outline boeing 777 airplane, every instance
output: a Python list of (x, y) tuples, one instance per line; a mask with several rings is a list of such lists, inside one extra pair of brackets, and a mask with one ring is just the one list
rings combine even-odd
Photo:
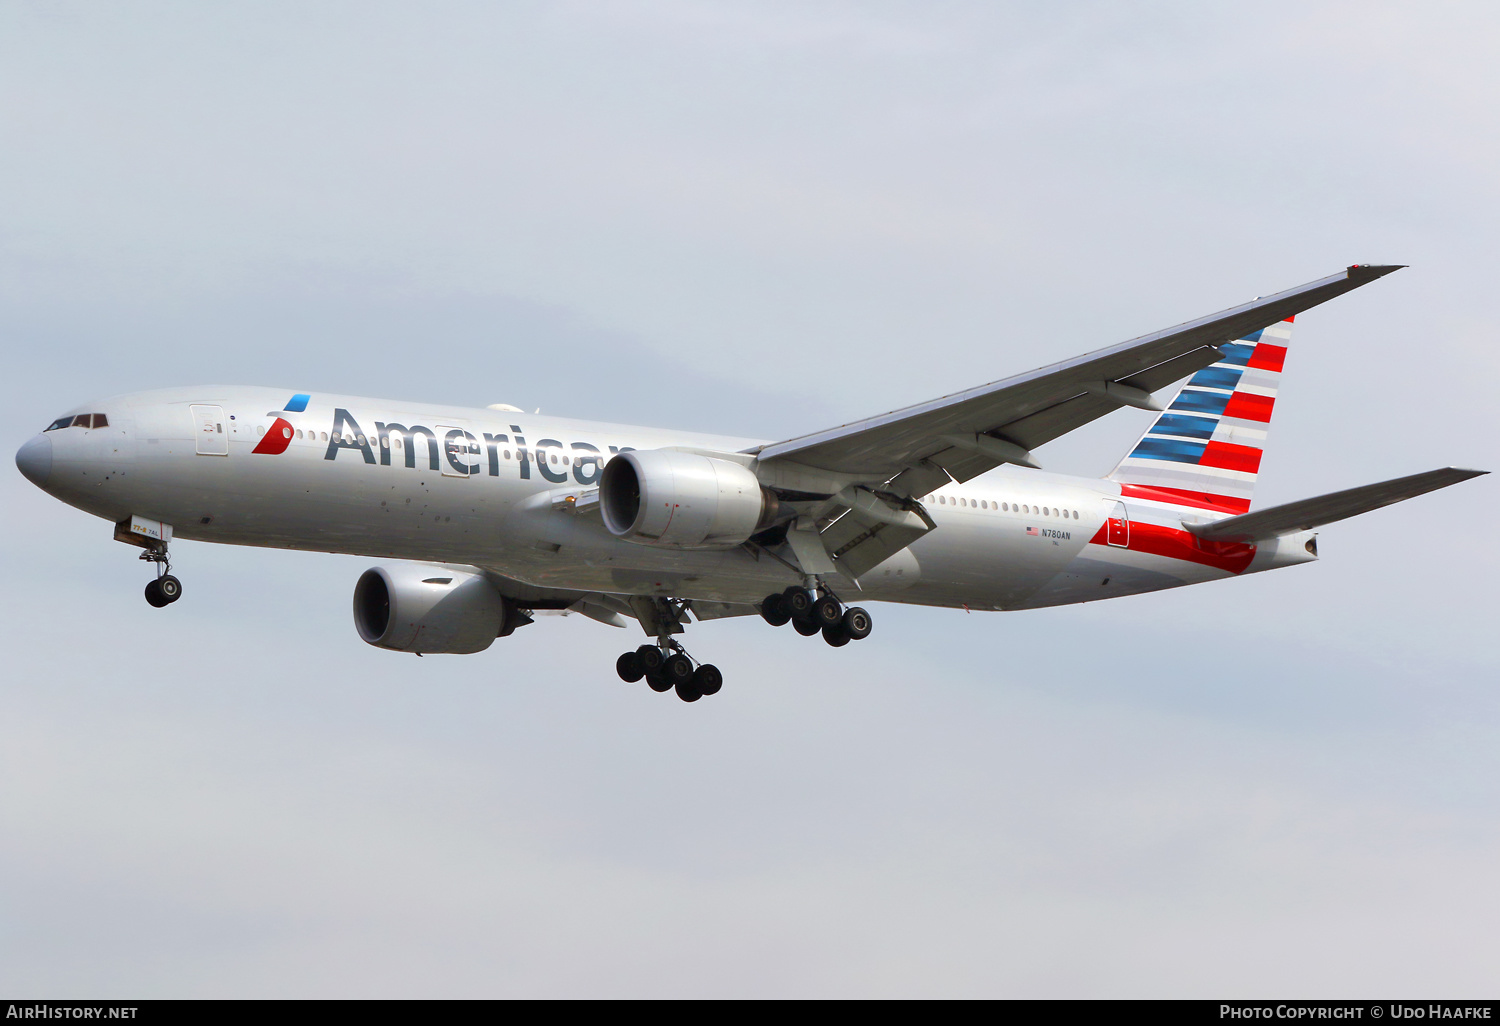
[[(618, 657), (618, 675), (692, 702), (721, 690), (721, 671), (688, 655), (679, 638), (694, 620), (755, 614), (838, 647), (871, 634), (871, 615), (847, 599), (993, 610), (1029, 609), (1130, 595), (1310, 562), (1318, 557), (1315, 528), (1486, 473), (1448, 467), (1252, 512), (1253, 493), (1295, 315), (1398, 269), (1390, 265), (1353, 265), (1337, 275), (1064, 362), (814, 434), (772, 442), (531, 415), (507, 405), (473, 409), (246, 386), (208, 386), (139, 392), (90, 403), (58, 418), (16, 453), (19, 471), (54, 497), (103, 518), (157, 570), (144, 591), (149, 604), (165, 608), (183, 595), (168, 558), (173, 538), (363, 555), (397, 561), (367, 569), (353, 586), (353, 624), (371, 646), (419, 654), (479, 652), (532, 620), (532, 612), (569, 610), (623, 628), (633, 618), (653, 641)], [(1152, 425), (1107, 478), (1086, 479), (1043, 472), (1031, 451), (1123, 406), (1156, 412)], [(1169, 404), (1154, 395), (1186, 378)]]

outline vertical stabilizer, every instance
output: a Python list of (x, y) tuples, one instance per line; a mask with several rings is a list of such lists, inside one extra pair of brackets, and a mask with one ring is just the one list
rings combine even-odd
[(1224, 359), (1195, 373), (1108, 478), (1121, 483), (1125, 495), (1238, 514), (1249, 510), (1291, 332), (1291, 317), (1235, 342), (1220, 344)]

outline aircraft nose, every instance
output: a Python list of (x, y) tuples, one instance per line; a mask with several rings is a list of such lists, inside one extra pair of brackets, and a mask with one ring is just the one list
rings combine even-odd
[(51, 473), (53, 461), (52, 440), (44, 435), (38, 435), (29, 440), (17, 451), (15, 459), (17, 467), (24, 476), (36, 486), (44, 489)]

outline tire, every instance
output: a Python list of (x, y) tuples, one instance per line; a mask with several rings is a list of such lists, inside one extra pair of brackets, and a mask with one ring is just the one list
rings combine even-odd
[(782, 594), (776, 593), (767, 596), (761, 603), (761, 614), (764, 620), (773, 627), (778, 627), (786, 624), (791, 618), (791, 612), (786, 597)]
[(825, 595), (817, 600), (812, 606), (812, 620), (821, 627), (826, 628), (838, 625), (842, 622), (844, 611), (841, 603), (831, 596)]
[(636, 650), (636, 654), (639, 659), (642, 670), (648, 676), (660, 670), (666, 656), (661, 649), (653, 645), (642, 645)]
[(678, 697), (683, 701), (688, 703), (695, 702), (703, 696), (702, 692), (697, 689), (690, 679), (677, 684), (675, 689)]
[(842, 622), (843, 628), (852, 640), (862, 640), (870, 635), (872, 628), (872, 621), (869, 613), (861, 607), (850, 607), (845, 613)]
[(658, 693), (663, 693), (672, 689), (673, 685), (662, 676), (659, 671), (645, 673), (645, 679), (651, 689)]
[(661, 676), (672, 685), (680, 688), (683, 684), (690, 683), (693, 676), (694, 670), (691, 660), (686, 656), (680, 653), (676, 653), (666, 659), (662, 667)]
[(632, 651), (625, 653), (618, 657), (616, 664), (616, 672), (622, 680), (628, 683), (635, 683), (644, 677), (644, 669), (641, 665), (641, 661), (637, 652)]
[(718, 693), (722, 686), (723, 680), (721, 672), (713, 664), (702, 664), (695, 672), (692, 679), (692, 685), (702, 696), (710, 696)]
[(841, 622), (821, 629), (824, 639), (831, 647), (841, 647), (849, 643), (851, 638)]
[(165, 598), (162, 594), (159, 581), (153, 579), (146, 584), (144, 592), (146, 601), (154, 608), (162, 608), (169, 604), (169, 600)]
[(786, 590), (783, 594), (786, 600), (788, 609), (793, 619), (797, 621), (806, 621), (811, 619), (814, 599), (805, 589), (793, 587)]
[(182, 596), (182, 586), (180, 580), (169, 574), (158, 579), (159, 592), (168, 604), (177, 601)]
[(808, 638), (820, 632), (821, 628), (815, 622), (794, 619), (792, 622), (794, 628), (798, 634)]

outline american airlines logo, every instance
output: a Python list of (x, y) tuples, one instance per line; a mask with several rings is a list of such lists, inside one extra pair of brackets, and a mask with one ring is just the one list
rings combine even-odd
[[(324, 459), (332, 461), (344, 450), (355, 450), (366, 465), (391, 466), (393, 449), (407, 469), (419, 469), (419, 463), (431, 471), (466, 476), (487, 473), (499, 477), (501, 460), (516, 459), (521, 479), (531, 479), (533, 468), (541, 478), (558, 485), (572, 478), (579, 485), (594, 486), (601, 475), (605, 452), (598, 446), (582, 440), (569, 443), (546, 437), (528, 443), (520, 425), (510, 424), (510, 433), (471, 432), (464, 428), (374, 421), (374, 432), (368, 434), (348, 409), (335, 408)], [(265, 455), (284, 454), (297, 432), (293, 424), (278, 415), (252, 452)], [(304, 412), (311, 396), (299, 393), (285, 408), (285, 412)], [(606, 446), (610, 456), (633, 447)]]
[[(294, 426), (284, 418), (278, 416), (251, 453), (277, 455), (285, 452), (294, 436), (295, 430)], [(305, 411), (311, 398), (310, 394), (299, 393), (293, 396), (284, 408), (284, 412), (300, 413)]]

